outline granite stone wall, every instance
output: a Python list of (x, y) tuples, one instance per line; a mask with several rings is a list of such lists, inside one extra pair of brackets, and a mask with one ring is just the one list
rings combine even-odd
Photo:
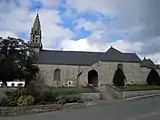
[(113, 78), (118, 64), (122, 64), (123, 66), (123, 70), (125, 75), (127, 79), (127, 84), (144, 83), (143, 79), (141, 79), (141, 72), (140, 63), (120, 62), (98, 62), (94, 64), (90, 67), (84, 71), (80, 79), (80, 81), (84, 81), (83, 80), (87, 81), (88, 73), (91, 69), (93, 69), (97, 71), (99, 76), (99, 86), (107, 84), (112, 84)]
[[(69, 82), (71, 82), (70, 86), (76, 86), (78, 78), (77, 79), (77, 75), (81, 72), (79, 71), (83, 71), (83, 70), (88, 68), (88, 66), (79, 66), (63, 65), (48, 65), (40, 64), (39, 66), (40, 70), (40, 74), (44, 80), (42, 84), (44, 84), (48, 86), (55, 86), (53, 87), (62, 86), (69, 86)], [(56, 69), (60, 69), (60, 80), (58, 80), (58, 81), (54, 79), (54, 72)], [(83, 81), (79, 81), (81, 82), (79, 84), (83, 85), (87, 84)]]
[(62, 109), (62, 106), (58, 105), (37, 105), (33, 106), (21, 107), (0, 107), (0, 116), (13, 116), (27, 114), (35, 113), (48, 112), (60, 110)]
[[(140, 67), (140, 63), (126, 62), (97, 62), (91, 66), (79, 66), (73, 65), (75, 66), (69, 65), (49, 65), (41, 64), (39, 65), (41, 77), (45, 79), (44, 80), (42, 83), (40, 81), (36, 81), (39, 85), (40, 83), (44, 85), (57, 87), (58, 86), (76, 86), (78, 81), (78, 85), (85, 86), (88, 84), (88, 72), (93, 69), (97, 71), (98, 75), (98, 86), (104, 85), (107, 84), (111, 84), (113, 79), (114, 74), (118, 64), (122, 64), (124, 73), (127, 79), (127, 84), (141, 84), (146, 83), (146, 79), (149, 73), (150, 69), (144, 68), (146, 67), (142, 68)], [(60, 80), (54, 80), (54, 72), (56, 69), (60, 69), (61, 73), (60, 76)], [(81, 71), (82, 73), (78, 78), (78, 75)], [(158, 71), (159, 74), (160, 72), (160, 70), (156, 70)], [(71, 83), (70, 85), (68, 84)]]
[(81, 93), (81, 97), (83, 101), (93, 101), (100, 100), (100, 96), (101, 98), (100, 93)]
[(131, 91), (124, 91), (115, 87), (110, 85), (106, 85), (106, 89), (110, 91), (115, 99), (121, 99), (134, 97), (141, 96), (150, 95), (159, 94), (160, 96), (160, 90), (139, 90), (135, 91), (137, 90)]
[(127, 98), (141, 96), (148, 95), (159, 94), (160, 96), (160, 90), (145, 90), (147, 91), (144, 90), (142, 91), (124, 91), (122, 95), (123, 98)]

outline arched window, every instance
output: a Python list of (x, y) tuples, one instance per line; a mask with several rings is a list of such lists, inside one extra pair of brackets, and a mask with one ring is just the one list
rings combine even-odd
[(54, 74), (54, 80), (60, 80), (61, 74), (61, 73), (60, 69), (55, 69)]
[(117, 66), (117, 70), (119, 67), (123, 72), (123, 64), (118, 64)]
[(13, 83), (10, 85), (13, 87), (16, 85)]

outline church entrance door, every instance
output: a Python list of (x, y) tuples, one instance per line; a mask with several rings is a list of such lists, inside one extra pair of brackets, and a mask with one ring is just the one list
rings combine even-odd
[(98, 74), (96, 70), (90, 70), (88, 73), (88, 85), (92, 85), (93, 86), (98, 87)]

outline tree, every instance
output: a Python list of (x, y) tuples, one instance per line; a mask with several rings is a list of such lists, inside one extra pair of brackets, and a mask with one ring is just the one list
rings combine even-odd
[(4, 83), (2, 84), (6, 85), (7, 81), (13, 81), (16, 79), (21, 80), (25, 80), (25, 84), (28, 85), (29, 83), (34, 77), (39, 70), (38, 66), (35, 64), (36, 60), (34, 54), (34, 52), (30, 49), (29, 44), (25, 43), (23, 40), (9, 37), (6, 39), (1, 38), (0, 45), (0, 80)]
[(160, 77), (156, 70), (154, 69), (152, 69), (148, 75), (146, 81), (148, 85), (156, 85), (160, 86)]
[(123, 87), (125, 84), (125, 80), (126, 78), (123, 72), (119, 67), (115, 72), (113, 79), (114, 86), (115, 85), (119, 87)]

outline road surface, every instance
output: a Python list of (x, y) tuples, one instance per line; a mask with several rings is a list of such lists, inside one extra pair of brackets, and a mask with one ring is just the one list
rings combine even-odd
[(16, 117), (0, 118), (0, 120), (160, 120), (160, 97), (154, 97), (150, 98), (140, 99), (137, 100), (123, 101), (112, 103), (98, 105), (92, 106), (86, 108), (74, 110), (67, 110), (49, 113), (35, 114), (22, 116)]

